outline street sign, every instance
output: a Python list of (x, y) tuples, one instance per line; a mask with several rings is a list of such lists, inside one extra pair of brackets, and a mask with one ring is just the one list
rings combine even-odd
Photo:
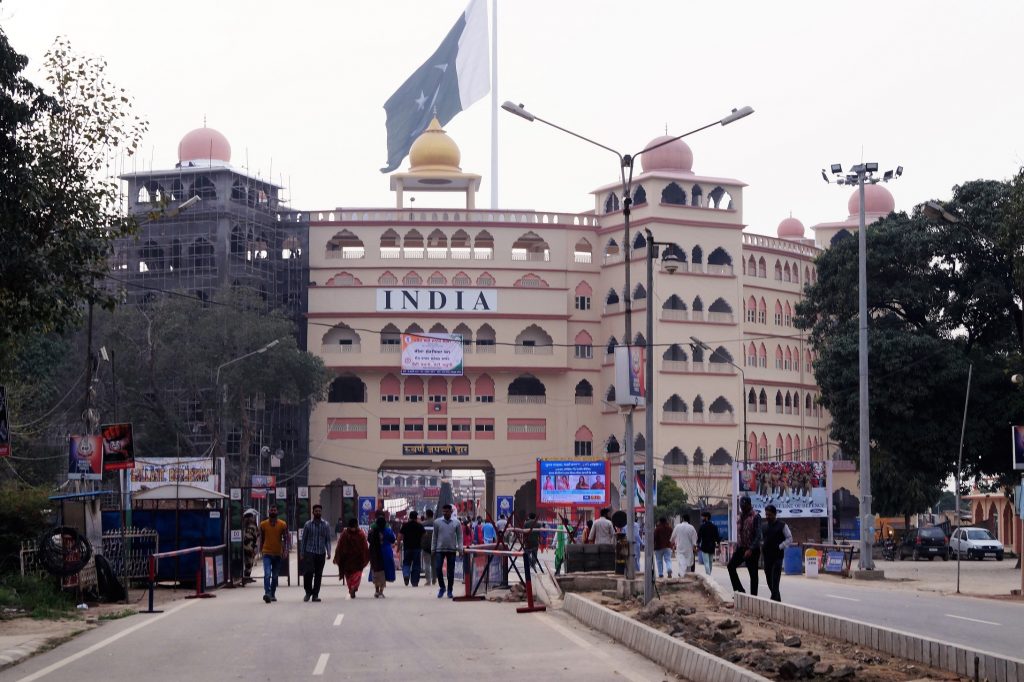
[(343, 498), (350, 498), (354, 497), (354, 486), (350, 485), (343, 485)]

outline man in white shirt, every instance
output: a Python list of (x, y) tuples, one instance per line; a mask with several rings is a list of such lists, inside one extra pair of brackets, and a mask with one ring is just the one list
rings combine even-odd
[(594, 544), (601, 544), (614, 545), (615, 541), (615, 533), (613, 525), (609, 517), (610, 510), (607, 508), (600, 510), (600, 517), (594, 521), (591, 533)]
[(676, 525), (671, 536), (671, 546), (676, 550), (679, 567), (678, 575), (685, 576), (694, 562), (694, 549), (698, 541), (697, 530), (691, 525), (689, 515), (684, 513), (682, 522)]

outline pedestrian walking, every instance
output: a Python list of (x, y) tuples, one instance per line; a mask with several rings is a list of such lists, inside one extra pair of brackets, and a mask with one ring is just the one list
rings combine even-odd
[(272, 505), (269, 509), (268, 519), (261, 522), (259, 527), (260, 545), (263, 561), (265, 593), (263, 599), (265, 603), (277, 602), (276, 591), (278, 583), (281, 560), (288, 556), (288, 546), (289, 538), (287, 524), (283, 521), (278, 519), (278, 509), (276, 505)]
[(384, 589), (387, 582), (394, 582), (396, 575), (393, 547), (396, 541), (396, 536), (387, 523), (383, 514), (379, 514), (368, 536), (368, 543), (373, 582), (375, 589), (374, 598), (384, 598)]
[(254, 581), (251, 575), (259, 545), (260, 530), (256, 520), (256, 511), (252, 509), (248, 509), (243, 516), (243, 574), (242, 583), (243, 585)]
[(442, 507), (442, 517), (435, 519), (431, 544), (431, 550), (435, 562), (434, 566), (439, 587), (437, 598), (445, 597), (446, 588), (444, 570), (447, 565), (447, 596), (452, 599), (454, 582), (456, 556), (463, 551), (461, 524), (457, 520), (452, 518), (452, 507), (449, 503)]
[(591, 532), (592, 541), (594, 544), (615, 545), (615, 530), (610, 519), (610, 508), (601, 508), (599, 518), (594, 521)]
[(734, 592), (744, 592), (736, 569), (741, 565), (745, 565), (750, 577), (750, 594), (756, 596), (758, 589), (758, 579), (757, 570), (762, 540), (761, 518), (753, 509), (749, 496), (744, 496), (740, 501), (740, 514), (736, 522), (736, 531), (737, 545), (727, 567)]
[(425, 532), (425, 528), (418, 520), (418, 512), (412, 511), (409, 516), (409, 520), (400, 528), (400, 539), (402, 551), (402, 572), (405, 585), (410, 584), (414, 587), (418, 587), (420, 578), (421, 564), (421, 552), (422, 542)]
[(304, 524), (300, 545), (300, 559), (304, 565), (303, 582), (305, 592), (304, 601), (321, 602), (319, 595), (325, 562), (330, 557), (333, 540), (330, 526), (322, 517), (322, 505), (314, 504), (312, 508), (313, 518)]
[(792, 544), (793, 540), (791, 532), (787, 524), (777, 518), (777, 511), (775, 505), (766, 505), (765, 510), (765, 521), (762, 535), (763, 539), (762, 546), (766, 582), (771, 594), (770, 600), (781, 602), (779, 587), (782, 572), (785, 549)]
[(673, 530), (666, 517), (660, 517), (654, 530), (654, 554), (659, 578), (664, 578), (664, 569), (667, 568), (668, 577), (672, 578), (672, 566), (671, 562), (672, 542), (672, 534)]
[(357, 519), (354, 517), (349, 519), (346, 527), (339, 535), (333, 562), (339, 567), (339, 580), (345, 578), (350, 598), (354, 599), (361, 582), (363, 570), (369, 562), (369, 554), (368, 541), (365, 533), (359, 528)]
[(425, 513), (424, 530), (424, 534), (421, 540), (421, 567), (423, 571), (425, 584), (430, 585), (435, 584), (436, 580), (431, 548), (434, 518), (434, 511), (428, 508)]
[(583, 544), (593, 544), (592, 529), (595, 522), (591, 519), (586, 520), (586, 526), (584, 530), (583, 537)]
[(684, 514), (681, 522), (674, 527), (671, 537), (671, 543), (676, 552), (680, 576), (686, 576), (694, 562), (694, 551), (698, 541), (697, 530), (691, 525), (689, 514)]
[(707, 575), (711, 575), (713, 561), (715, 553), (720, 542), (720, 535), (718, 529), (711, 521), (711, 514), (707, 510), (701, 513), (702, 521), (700, 528), (698, 530), (698, 546), (700, 551), (701, 559)]
[(530, 567), (540, 569), (540, 564), (538, 558), (538, 552), (540, 544), (540, 533), (538, 529), (541, 525), (537, 518), (536, 513), (530, 512), (524, 526), (525, 533), (524, 534), (523, 543), (526, 559), (529, 563)]

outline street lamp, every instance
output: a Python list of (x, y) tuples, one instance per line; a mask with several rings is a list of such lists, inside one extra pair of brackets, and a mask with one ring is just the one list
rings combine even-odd
[[(631, 266), (630, 217), (632, 200), (631, 196), (635, 161), (640, 155), (717, 125), (725, 126), (753, 113), (753, 108), (746, 106), (733, 110), (722, 118), (683, 134), (662, 141), (633, 154), (623, 154), (614, 149), (582, 135), (544, 119), (526, 110), (524, 105), (507, 101), (502, 104), (503, 109), (529, 122), (538, 121), (612, 153), (618, 158), (621, 182), (624, 231), (623, 251), (625, 272), (624, 303), (626, 347), (632, 344)], [(635, 457), (633, 437), (633, 416), (634, 408), (630, 407), (626, 415), (625, 435), (626, 445), (625, 461), (628, 505), (632, 505), (635, 498)], [(631, 508), (627, 532), (627, 538), (631, 553), (634, 545), (635, 534)], [(626, 578), (635, 579), (634, 563), (631, 558), (626, 563)]]
[[(743, 368), (725, 356), (718, 354), (720, 358), (732, 366), (740, 372), (741, 380), (741, 402), (743, 407), (741, 432), (743, 447), (743, 458), (744, 468), (746, 468), (748, 461), (748, 445), (746, 429), (747, 417), (747, 400), (745, 382), (745, 374)], [(713, 349), (707, 344), (694, 336), (690, 336), (693, 346), (699, 347), (710, 352), (709, 360), (714, 357), (718, 353), (717, 349)]]
[[(644, 604), (648, 604), (654, 595), (654, 547), (653, 543), (654, 527), (654, 514), (652, 492), (656, 486), (653, 462), (654, 454), (654, 365), (653, 361), (654, 335), (653, 313), (654, 289), (653, 263), (658, 254), (658, 247), (667, 247), (662, 257), (663, 268), (671, 275), (677, 270), (680, 259), (678, 245), (670, 242), (656, 242), (649, 228), (644, 228), (647, 245), (646, 270), (647, 290), (646, 294), (648, 302), (646, 314), (645, 383), (645, 428), (646, 432), (644, 474), (644, 479), (646, 487), (644, 524), (646, 541), (644, 547)], [(634, 475), (631, 468), (627, 474), (632, 481)]]
[[(860, 506), (861, 528), (859, 568), (863, 570), (875, 570), (872, 554), (873, 539), (873, 519), (871, 509), (869, 404), (868, 326), (867, 299), (865, 201), (865, 184), (875, 184), (892, 180), (902, 175), (903, 167), (898, 165), (895, 171), (886, 171), (881, 179), (875, 175), (878, 171), (878, 163), (862, 163), (852, 167), (849, 174), (843, 175), (841, 164), (831, 164), (831, 171), (836, 177), (836, 185), (857, 185), (859, 194), (858, 267), (858, 305), (859, 327), (858, 347), (859, 365), (859, 449), (860, 471)], [(831, 182), (823, 169), (822, 173), (826, 183)]]

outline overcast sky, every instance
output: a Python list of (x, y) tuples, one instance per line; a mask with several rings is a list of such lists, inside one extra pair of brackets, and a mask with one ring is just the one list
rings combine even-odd
[[(1024, 93), (1018, 86), (1023, 2), (722, 2), (566, 0), (499, 0), (499, 100), (522, 102), (534, 113), (624, 152), (635, 152), (666, 130), (677, 135), (724, 116), (732, 108), (751, 104), (757, 113), (726, 128), (715, 127), (689, 138), (697, 174), (732, 177), (747, 183), (744, 218), (751, 231), (770, 234), (790, 212), (807, 225), (844, 218), (850, 189), (824, 185), (819, 170), (832, 162), (878, 161), (883, 169), (903, 164), (905, 176), (889, 186), (900, 210), (930, 198), (948, 198), (952, 185), (975, 178), (1007, 179), (1024, 163)], [(173, 167), (180, 136), (204, 122), (225, 134), (233, 148), (232, 164), (286, 185), (292, 207), (304, 209), (394, 205), (387, 178), (378, 171), (386, 163), (385, 100), (436, 49), (469, 0), (377, 0), (356, 2), (181, 0), (175, 2), (3, 0), (0, 21), (14, 48), (31, 58), (28, 75), (39, 80), (41, 57), (57, 35), (67, 35), (76, 51), (107, 59), (110, 79), (129, 90), (150, 127), (142, 155), (125, 170)], [(590, 190), (619, 178), (615, 157), (552, 129), (500, 112), (500, 207), (577, 213), (592, 208)], [(485, 97), (446, 126), (462, 150), (462, 170), (484, 175), (478, 206), (490, 203), (490, 97)]]

